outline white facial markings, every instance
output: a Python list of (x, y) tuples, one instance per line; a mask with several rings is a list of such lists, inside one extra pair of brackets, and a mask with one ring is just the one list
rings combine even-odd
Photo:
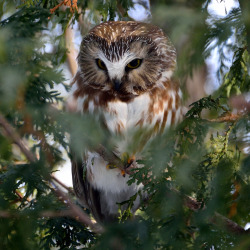
[(126, 65), (131, 61), (136, 58), (135, 55), (129, 52), (126, 52), (122, 57), (117, 59), (117, 60), (112, 62), (108, 60), (102, 52), (101, 51), (98, 55), (98, 59), (99, 58), (105, 63), (110, 79), (114, 79), (121, 80), (122, 77), (124, 76), (125, 70)]

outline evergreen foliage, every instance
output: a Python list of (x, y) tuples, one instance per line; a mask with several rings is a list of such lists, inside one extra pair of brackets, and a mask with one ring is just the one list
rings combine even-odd
[[(195, 66), (202, 65), (214, 46), (219, 46), (220, 68), (218, 74), (221, 84), (220, 88), (211, 96), (205, 97), (191, 104), (181, 124), (154, 138), (142, 152), (144, 168), (134, 170), (128, 183), (143, 182), (149, 197), (132, 220), (129, 209), (119, 216), (119, 222), (105, 226), (99, 229), (77, 217), (76, 207), (80, 206), (69, 188), (65, 198), (51, 175), (64, 160), (63, 153), (65, 149), (70, 157), (70, 147), (80, 155), (83, 149), (101, 144), (112, 148), (109, 134), (94, 118), (88, 115), (82, 117), (66, 112), (63, 107), (63, 99), (54, 86), (61, 85), (68, 89), (62, 67), (66, 60), (65, 33), (67, 27), (81, 17), (78, 13), (82, 12), (92, 25), (100, 20), (129, 19), (127, 12), (132, 4), (132, 0), (95, 0), (67, 1), (70, 7), (53, 9), (62, 1), (46, 0), (5, 1), (0, 0), (0, 86), (0, 249), (50, 249), (54, 247), (61, 249), (91, 248), (100, 249), (249, 249), (250, 245), (249, 231), (242, 229), (250, 220), (250, 176), (249, 135), (249, 104), (244, 106), (239, 114), (231, 113), (235, 107), (230, 103), (234, 94), (242, 96), (248, 92), (250, 87), (250, 64), (248, 36), (249, 19), (241, 18), (246, 9), (235, 8), (224, 18), (213, 19), (206, 10), (210, 1), (152, 1), (153, 18), (155, 12), (155, 20), (168, 20), (161, 24), (176, 43), (184, 34), (187, 38), (178, 59), (180, 65), (178, 73), (184, 80)], [(62, 34), (52, 36), (54, 48), (52, 52), (45, 52), (46, 37), (58, 23), (62, 26)], [(225, 48), (232, 50), (233, 58), (229, 58)], [(228, 39), (233, 36), (235, 43), (228, 43)], [(125, 202), (132, 204), (136, 196)], [(244, 3), (244, 8), (250, 8), (250, 3)], [(81, 208), (84, 213), (90, 215), (88, 210)], [(69, 146), (69, 134), (73, 143)], [(22, 142), (28, 145), (28, 149), (23, 146)], [(77, 3), (78, 10), (72, 6)], [(165, 26), (167, 21), (171, 28)], [(228, 66), (228, 60), (233, 62)]]

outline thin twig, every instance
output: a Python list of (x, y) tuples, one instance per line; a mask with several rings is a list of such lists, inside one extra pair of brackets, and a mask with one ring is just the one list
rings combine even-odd
[(60, 211), (45, 211), (41, 212), (41, 215), (39, 216), (44, 217), (52, 218), (61, 217), (71, 217), (75, 218), (75, 215), (73, 215), (71, 210), (62, 210)]
[(37, 160), (35, 156), (33, 154), (25, 145), (20, 137), (16, 132), (14, 129), (0, 113), (0, 124), (3, 128), (5, 132), (7, 137), (11, 139), (20, 149), (26, 157), (30, 162), (34, 162)]
[(0, 211), (0, 217), (3, 218), (11, 218), (12, 216), (12, 214), (10, 212), (6, 211)]
[[(92, 222), (88, 215), (83, 212), (80, 207), (74, 204), (66, 194), (59, 189), (58, 189), (56, 185), (54, 183), (54, 191), (58, 197), (62, 197), (62, 199), (69, 205), (72, 215), (70, 216), (76, 218), (80, 221), (91, 228), (94, 232), (99, 233), (104, 232), (103, 228), (99, 225)], [(4, 117), (0, 114), (0, 124), (3, 128), (7, 137), (11, 139), (15, 144), (17, 144), (20, 149), (26, 157), (30, 162), (36, 162), (37, 160), (33, 154), (29, 149), (27, 149), (19, 135), (18, 135), (13, 127), (8, 123)], [(0, 217), (8, 217), (8, 212), (3, 211), (0, 213)], [(61, 185), (62, 183), (59, 183), (59, 181), (54, 178), (52, 178)]]
[(70, 209), (74, 214), (77, 219), (84, 224), (88, 226), (96, 233), (103, 233), (104, 231), (103, 227), (100, 225), (96, 223), (94, 224), (91, 220), (89, 216), (83, 212), (81, 208), (75, 204), (74, 203), (64, 192), (57, 188), (55, 184), (52, 181), (53, 188), (54, 186), (53, 190), (58, 197), (62, 199), (65, 203), (67, 203)]
[[(250, 230), (246, 230), (233, 221), (222, 215), (216, 212), (215, 212), (213, 217), (210, 220), (210, 222), (217, 226), (220, 225), (221, 225), (226, 228), (226, 229), (232, 233), (237, 234), (250, 234)], [(184, 197), (185, 205), (191, 210), (195, 212), (196, 212), (201, 209), (201, 205), (202, 205), (201, 203), (197, 201), (193, 198), (185, 195)], [(205, 207), (202, 208), (204, 210), (207, 208)], [(173, 190), (176, 191), (179, 193), (177, 190)]]
[(188, 196), (184, 196), (184, 201), (186, 206), (191, 210), (195, 212), (201, 209), (202, 203), (197, 201), (193, 198)]
[[(89, 216), (83, 212), (81, 208), (72, 202), (70, 198), (63, 192), (52, 182), (54, 187), (54, 191), (57, 196), (62, 198), (68, 205), (70, 209), (67, 213), (72, 217), (77, 219), (81, 222), (90, 227), (94, 232), (99, 233), (105, 232), (102, 226), (96, 223), (94, 224), (91, 220)], [(7, 122), (5, 118), (0, 114), (0, 123), (4, 129), (7, 137), (11, 139), (14, 143), (18, 145), (20, 149), (30, 162), (34, 162), (37, 160), (33, 154), (26, 147), (19, 136), (11, 125)], [(250, 230), (245, 230), (240, 226), (236, 223), (216, 212), (211, 221), (212, 223), (217, 225), (220, 224), (224, 225), (230, 232), (235, 233), (241, 234), (250, 233)], [(188, 196), (185, 196), (185, 205), (193, 211), (197, 211), (201, 208), (201, 204), (194, 199)], [(0, 217), (8, 218), (10, 214), (8, 211), (0, 211)], [(109, 158), (110, 156), (102, 146), (99, 150), (103, 152), (104, 155), (108, 155)], [(54, 177), (53, 179), (61, 185)], [(178, 192), (177, 190), (173, 190)]]
[[(16, 195), (18, 196), (20, 200), (23, 200), (24, 196), (21, 194), (22, 193), (17, 190), (15, 190)], [(26, 200), (29, 202), (31, 201), (27, 196)]]
[(61, 186), (65, 189), (71, 194), (74, 195), (74, 191), (63, 183), (57, 178), (53, 175), (51, 175), (51, 178), (55, 181)]
[(241, 118), (243, 118), (243, 115), (241, 114), (229, 114), (218, 118), (212, 119), (203, 119), (210, 122), (220, 122), (218, 123), (225, 122), (234, 122), (240, 119)]
[[(51, 211), (50, 210), (48, 211), (43, 211), (37, 215), (40, 217), (46, 217), (50, 218), (63, 217), (70, 217), (75, 218), (75, 216), (73, 215), (71, 210), (52, 211)], [(0, 218), (7, 218), (20, 217), (22, 215), (21, 213), (6, 211), (0, 211)], [(27, 214), (24, 215), (27, 216)]]
[(229, 231), (232, 233), (237, 234), (250, 234), (250, 229), (246, 230), (233, 221), (222, 215), (216, 212), (215, 213), (211, 220), (210, 220), (213, 224), (217, 225), (221, 225), (220, 224), (224, 227)]

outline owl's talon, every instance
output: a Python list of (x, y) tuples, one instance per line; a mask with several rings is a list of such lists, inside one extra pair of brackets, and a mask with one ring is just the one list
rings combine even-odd
[(124, 178), (126, 174), (127, 173), (123, 170), (121, 170), (121, 174)]
[(133, 156), (130, 158), (128, 158), (128, 164), (132, 165), (131, 164), (135, 161), (135, 155), (131, 155)]
[(135, 160), (135, 156), (133, 155), (130, 159), (129, 157), (127, 163), (128, 163), (125, 167), (125, 169), (129, 168), (131, 165)]
[(131, 166), (134, 161), (131, 161), (131, 162), (127, 164), (124, 168), (127, 169)]

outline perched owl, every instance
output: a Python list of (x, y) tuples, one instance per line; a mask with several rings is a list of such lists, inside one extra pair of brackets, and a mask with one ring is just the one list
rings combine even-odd
[[(136, 162), (143, 147), (151, 137), (173, 124), (177, 123), (181, 116), (181, 93), (177, 83), (171, 80), (176, 64), (176, 50), (160, 28), (150, 24), (132, 21), (109, 21), (95, 27), (83, 38), (78, 57), (78, 70), (74, 78), (69, 102), (74, 101), (78, 112), (94, 114), (98, 120), (101, 116), (107, 128), (113, 135), (120, 134), (122, 139), (113, 152), (116, 158), (122, 159), (124, 154), (129, 155), (127, 164), (124, 163), (124, 169)], [(102, 222), (108, 222), (118, 217), (118, 204), (126, 200), (143, 188), (143, 184), (133, 184), (129, 186), (127, 182), (130, 176), (116, 167), (111, 168), (107, 167), (110, 163), (100, 149), (94, 150), (83, 150), (84, 157), (81, 162), (72, 158), (72, 171), (74, 191), (82, 204), (90, 209), (97, 221)], [(130, 153), (127, 147), (132, 143), (133, 133), (144, 128), (151, 132), (146, 135), (141, 147)], [(137, 197), (132, 208), (133, 212), (139, 207), (140, 199), (144, 194)], [(103, 151), (106, 147), (102, 146)], [(126, 208), (125, 204), (122, 209)]]

